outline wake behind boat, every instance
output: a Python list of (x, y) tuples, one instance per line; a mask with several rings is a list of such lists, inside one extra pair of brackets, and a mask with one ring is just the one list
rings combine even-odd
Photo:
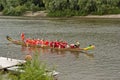
[[(7, 40), (13, 43), (12, 43), (17, 45), (25, 46), (25, 47), (35, 47), (35, 48), (52, 49), (52, 50), (58, 50), (58, 51), (74, 51), (74, 52), (83, 52), (83, 51), (91, 50), (95, 48), (95, 46), (94, 45), (90, 45), (90, 46), (84, 48), (79, 48), (79, 47), (71, 47), (71, 46), (69, 46), (68, 44), (66, 45), (67, 47), (65, 47), (63, 46), (63, 47), (59, 47), (59, 46), (58, 47), (55, 47), (52, 45), (53, 41), (50, 42), (49, 40), (49, 43), (46, 44), (46, 43), (45, 44), (41, 44), (41, 43), (37, 42), (37, 40), (34, 39), (34, 40), (33, 39), (29, 40), (29, 44), (27, 40), (26, 41), (23, 41), (23, 40), (16, 40), (11, 38), (10, 36), (6, 36)], [(31, 41), (31, 42), (30, 42)], [(32, 41), (33, 41), (33, 42)], [(44, 42), (43, 42), (44, 43)], [(51, 45), (52, 45), (52, 46)]]

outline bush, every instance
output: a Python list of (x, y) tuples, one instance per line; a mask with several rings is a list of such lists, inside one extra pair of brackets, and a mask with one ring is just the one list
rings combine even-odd
[(34, 5), (34, 3), (31, 9), (31, 11), (35, 12), (41, 10), (39, 6), (38, 5)]
[(19, 16), (23, 14), (26, 10), (27, 8), (24, 6), (16, 6), (18, 7), (13, 8), (15, 7), (7, 8), (6, 7), (3, 11), (4, 16), (5, 15), (14, 16)]
[(21, 75), (13, 76), (10, 78), (13, 80), (53, 80), (53, 76), (51, 74), (51, 76), (46, 74), (46, 69), (47, 69), (46, 65), (41, 62), (40, 61), (38, 57), (39, 56), (35, 56), (32, 60), (31, 62), (27, 62), (24, 67), (24, 71), (26, 71), (20, 74)]
[(120, 9), (118, 8), (114, 9), (112, 9), (108, 11), (108, 14), (120, 14)]
[(24, 5), (26, 6), (28, 11), (32, 11), (35, 12), (40, 10), (43, 9), (38, 6), (40, 5), (36, 5), (30, 2), (28, 2)]
[(53, 12), (49, 12), (47, 16), (54, 17), (64, 17), (62, 16), (67, 17), (78, 15), (78, 11), (67, 9), (64, 10), (60, 10), (62, 11), (58, 10)]
[(4, 71), (0, 71), (0, 80), (9, 80), (9, 78), (8, 74), (4, 74)]
[(25, 6), (18, 6), (16, 7), (15, 7), (14, 11), (13, 11), (15, 16), (18, 16), (23, 14), (27, 9)]
[(0, 5), (0, 11), (4, 10), (3, 9), (3, 5), (1, 3)]
[(13, 13), (12, 12), (14, 8), (12, 6), (11, 8), (7, 9), (9, 8), (6, 8), (3, 10), (3, 14), (6, 15), (12, 15)]

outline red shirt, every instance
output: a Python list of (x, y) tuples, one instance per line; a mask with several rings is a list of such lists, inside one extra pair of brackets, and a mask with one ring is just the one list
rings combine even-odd
[(21, 33), (21, 40), (23, 40), (24, 42), (25, 37), (24, 33)]

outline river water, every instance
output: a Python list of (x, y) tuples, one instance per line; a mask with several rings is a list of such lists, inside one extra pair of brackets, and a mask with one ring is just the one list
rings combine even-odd
[(8, 35), (15, 39), (20, 39), (20, 32), (24, 32), (26, 37), (29, 38), (42, 38), (46, 39), (51, 40), (61, 39), (66, 41), (69, 43), (73, 43), (76, 41), (80, 41), (81, 47), (85, 47), (91, 44), (93, 44), (97, 47), (93, 50), (91, 50), (86, 53), (82, 53), (64, 52), (51, 52), (47, 50), (43, 50), (39, 49), (40, 59), (45, 62), (48, 66), (54, 67), (60, 73), (58, 76), (58, 80), (120, 80), (120, 19), (92, 19), (64, 18), (47, 18), (49, 19), (43, 18), (44, 19), (25, 17), (0, 17), (0, 56), (9, 57), (11, 58), (24, 59), (24, 56), (28, 53), (33, 53), (32, 49), (27, 49), (17, 45), (12, 44), (8, 41), (6, 39), (6, 35)]

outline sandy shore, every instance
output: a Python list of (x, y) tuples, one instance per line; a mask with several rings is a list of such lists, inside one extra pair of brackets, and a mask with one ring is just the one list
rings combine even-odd
[[(82, 16), (74, 16), (72, 17), (79, 18), (120, 18), (120, 14), (113, 14), (111, 15), (100, 15), (102, 16), (98, 15), (94, 15)], [(44, 11), (39, 11), (32, 13), (31, 11), (27, 11), (23, 16), (34, 16), (32, 17), (36, 16), (41, 17), (46, 17), (47, 15), (48, 14)]]
[(2, 12), (0, 12), (0, 16), (3, 16)]
[(45, 17), (47, 16), (47, 13), (44, 11), (40, 11), (34, 12), (30, 11), (26, 11), (23, 15), (24, 16), (31, 16), (35, 17), (33, 16)]
[[(95, 15), (81, 16), (73, 16), (73, 18), (120, 18), (120, 14), (111, 14), (109, 15)], [(26, 11), (22, 16), (33, 17), (47, 17), (47, 13), (44, 11), (40, 11), (34, 12), (30, 11)], [(3, 16), (2, 12), (0, 12), (0, 16)]]
[(110, 15), (100, 15), (102, 16), (98, 15), (94, 15), (82, 16), (73, 16), (75, 17), (88, 18), (120, 18), (120, 14), (112, 14)]

